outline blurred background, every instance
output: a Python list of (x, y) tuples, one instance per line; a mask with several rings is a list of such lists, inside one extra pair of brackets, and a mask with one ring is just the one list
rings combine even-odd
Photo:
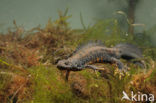
[[(58, 11), (60, 10), (64, 10), (68, 7), (69, 11), (68, 13), (72, 15), (72, 16), (69, 20), (71, 28), (82, 29), (82, 26), (80, 20), (80, 13), (81, 13), (84, 23), (86, 26), (94, 24), (96, 20), (101, 19), (105, 19), (115, 17), (116, 17), (120, 18), (122, 22), (124, 19), (123, 15), (119, 16), (119, 14), (116, 14), (117, 11), (122, 11), (127, 12), (130, 5), (128, 0), (77, 0), (28, 0), (0, 0), (0, 15), (1, 13), (0, 20), (0, 32), (5, 31), (8, 27), (12, 26), (12, 20), (16, 20), (17, 24), (23, 25), (26, 30), (30, 29), (40, 24), (43, 25), (46, 23), (49, 18), (53, 18), (51, 19), (54, 20), (59, 17), (58, 16)], [(154, 0), (135, 0), (139, 2), (136, 5), (134, 12), (135, 23), (144, 24), (145, 24), (147, 30), (156, 24), (155, 17), (156, 19), (156, 1)], [(137, 31), (141, 32), (145, 28), (140, 27), (137, 27)], [(125, 22), (123, 22), (122, 26), (126, 26)]]

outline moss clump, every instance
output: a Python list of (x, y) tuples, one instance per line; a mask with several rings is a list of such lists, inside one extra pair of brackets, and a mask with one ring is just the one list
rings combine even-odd
[(34, 90), (33, 97), (31, 101), (34, 103), (39, 103), (37, 102), (44, 103), (73, 103), (74, 101), (73, 95), (70, 88), (70, 85), (63, 80), (60, 76), (61, 75), (59, 71), (53, 66), (47, 67), (40, 65), (42, 66), (34, 67), (30, 68), (29, 70), (31, 75), (33, 79), (33, 86)]

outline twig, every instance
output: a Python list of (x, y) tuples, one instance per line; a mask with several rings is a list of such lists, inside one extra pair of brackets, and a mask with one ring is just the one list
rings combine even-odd
[(83, 18), (81, 12), (80, 13), (80, 20), (82, 25), (84, 29), (85, 31), (86, 29), (86, 27), (84, 23)]
[(10, 75), (13, 76), (14, 74), (15, 73), (7, 72), (2, 72), (4, 71), (0, 72), (0, 74)]
[(12, 101), (21, 88), (25, 85), (24, 84), (20, 86), (16, 91), (11, 98), (11, 103)]
[(69, 9), (67, 7), (63, 15), (65, 17), (67, 14)]

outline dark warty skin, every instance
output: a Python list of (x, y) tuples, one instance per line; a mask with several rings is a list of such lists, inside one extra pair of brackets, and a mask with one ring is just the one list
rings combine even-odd
[[(130, 61), (136, 59), (144, 58), (143, 57), (141, 51), (136, 46), (129, 44), (119, 44), (112, 48), (108, 48), (104, 46), (101, 42), (91, 42), (78, 48), (68, 59), (64, 60), (60, 60), (57, 64), (57, 68), (61, 70), (78, 71), (82, 70), (86, 68), (89, 68), (94, 70), (98, 70), (98, 67), (97, 67), (91, 64), (98, 63), (109, 63), (113, 64), (113, 63), (117, 64), (118, 67), (120, 71), (126, 70), (124, 65), (120, 60), (121, 58)], [(133, 63), (135, 63), (141, 66), (142, 67), (144, 67), (144, 64), (140, 61), (133, 61)]]

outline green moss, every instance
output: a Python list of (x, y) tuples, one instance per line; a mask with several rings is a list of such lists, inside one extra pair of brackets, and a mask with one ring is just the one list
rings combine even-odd
[(34, 91), (33, 98), (32, 102), (35, 103), (69, 103), (73, 102), (74, 98), (73, 100), (73, 95), (70, 89), (70, 87), (65, 81), (61, 79), (60, 74), (60, 73), (54, 66), (48, 67), (43, 66), (40, 66), (36, 67), (30, 68), (30, 73), (34, 79), (33, 78), (34, 82), (33, 80), (34, 84), (33, 85)]

